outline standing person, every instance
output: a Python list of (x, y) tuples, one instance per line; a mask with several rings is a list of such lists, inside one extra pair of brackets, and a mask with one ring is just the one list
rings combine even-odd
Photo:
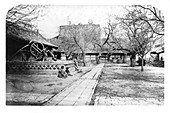
[(21, 59), (22, 57), (22, 61), (26, 61), (26, 59), (27, 59), (25, 54), (24, 51), (24, 50), (19, 51), (21, 52), (21, 57), (22, 55)]
[(53, 47), (49, 52), (51, 57), (52, 57), (52, 60), (56, 61), (57, 59), (54, 54), (54, 50), (55, 51)]
[(47, 54), (48, 52), (47, 48), (44, 48), (43, 53), (43, 61), (47, 61), (48, 54)]
[(76, 72), (77, 71), (79, 71), (78, 64), (76, 56), (73, 60)]

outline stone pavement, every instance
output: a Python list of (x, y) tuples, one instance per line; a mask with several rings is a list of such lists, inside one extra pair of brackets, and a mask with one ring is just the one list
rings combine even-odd
[(45, 103), (42, 105), (48, 106), (61, 105), (65, 106), (66, 105), (70, 106), (79, 105), (89, 105), (90, 102), (96, 86), (97, 85), (99, 76), (104, 65), (103, 62), (95, 67), (89, 72), (84, 75), (78, 80), (65, 89), (63, 91), (56, 95)]

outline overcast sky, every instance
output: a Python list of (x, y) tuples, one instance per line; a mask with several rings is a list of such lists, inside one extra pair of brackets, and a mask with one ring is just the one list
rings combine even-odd
[(37, 24), (39, 31), (45, 38), (51, 38), (57, 35), (58, 35), (59, 27), (61, 25), (68, 25), (68, 18), (71, 23), (77, 25), (78, 23), (87, 24), (90, 19), (94, 21), (92, 22), (95, 24), (100, 24), (101, 27), (104, 27), (106, 24), (108, 18), (108, 14), (115, 15), (119, 15), (119, 16), (123, 15), (123, 14), (125, 10), (122, 6), (85, 6), (81, 5), (75, 6), (61, 6), (57, 5), (59, 6), (50, 6), (46, 9), (45, 14), (47, 14), (42, 17), (41, 17)]

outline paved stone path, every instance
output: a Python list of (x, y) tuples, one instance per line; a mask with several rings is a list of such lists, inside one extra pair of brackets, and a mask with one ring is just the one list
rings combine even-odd
[(45, 103), (42, 105), (48, 106), (61, 105), (65, 106), (64, 105), (74, 106), (75, 105), (89, 105), (90, 102), (96, 86), (97, 85), (99, 76), (104, 65), (103, 62), (95, 67), (89, 72), (82, 76), (79, 80), (75, 82), (71, 85), (58, 94), (56, 95)]

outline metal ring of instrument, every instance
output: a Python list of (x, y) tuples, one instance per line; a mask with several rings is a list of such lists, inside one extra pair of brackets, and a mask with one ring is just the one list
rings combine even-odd
[(35, 59), (38, 60), (42, 58), (43, 56), (44, 45), (42, 43), (34, 42), (33, 42), (30, 47), (30, 51), (33, 56), (35, 56)]

